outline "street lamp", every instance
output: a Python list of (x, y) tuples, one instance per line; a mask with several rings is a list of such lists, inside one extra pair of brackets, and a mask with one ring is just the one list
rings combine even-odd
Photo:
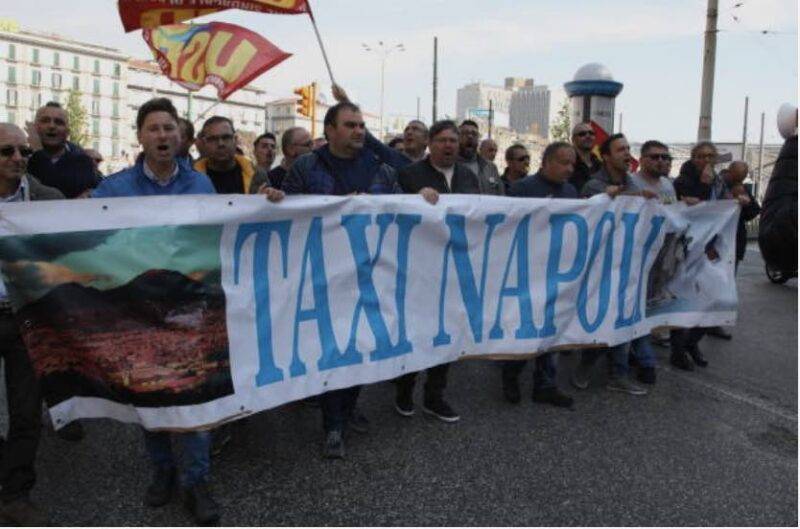
[(393, 46), (386, 46), (383, 41), (378, 41), (377, 45), (373, 45), (371, 46), (365, 43), (362, 43), (362, 47), (366, 52), (375, 53), (379, 56), (381, 63), (380, 103), (380, 130), (381, 140), (384, 133), (384, 103), (385, 87), (384, 83), (385, 75), (385, 64), (386, 60), (390, 54), (396, 51), (402, 52), (406, 50), (401, 42)]

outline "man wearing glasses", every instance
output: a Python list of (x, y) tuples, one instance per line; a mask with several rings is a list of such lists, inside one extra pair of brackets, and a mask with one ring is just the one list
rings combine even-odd
[(569, 181), (573, 186), (580, 193), (587, 182), (591, 179), (592, 175), (598, 172), (602, 167), (602, 160), (597, 157), (592, 151), (595, 141), (595, 134), (593, 129), (589, 123), (579, 123), (572, 129), (572, 144), (576, 151), (577, 159), (572, 176)]
[(195, 170), (208, 176), (219, 194), (243, 194), (249, 192), (255, 172), (252, 164), (245, 156), (236, 154), (236, 138), (233, 122), (228, 118), (221, 116), (213, 116), (205, 121), (199, 135), (202, 140), (206, 156), (194, 163)]
[(507, 190), (513, 183), (526, 177), (529, 171), (531, 158), (526, 148), (520, 144), (514, 144), (507, 149), (505, 153), (506, 168), (501, 178)]
[[(40, 436), (41, 399), (37, 379), (14, 318), (5, 286), (0, 279), (0, 352), (4, 364), (9, 422), (7, 438), (2, 445), (2, 455), (0, 459), (0, 483), (2, 487), (0, 513), (8, 524), (20, 526), (49, 526), (46, 516), (31, 503), (29, 493), (35, 483), (34, 461)], [(64, 199), (63, 194), (56, 189), (42, 185), (37, 179), (26, 173), (28, 160), (33, 153), (23, 131), (13, 124), (0, 123), (0, 204), (38, 200)]]
[(667, 146), (657, 140), (651, 140), (642, 144), (640, 152), (640, 170), (631, 176), (634, 186), (640, 190), (649, 190), (657, 195), (663, 204), (668, 204), (676, 202), (676, 194), (672, 182), (668, 177), (672, 162), (672, 157)]

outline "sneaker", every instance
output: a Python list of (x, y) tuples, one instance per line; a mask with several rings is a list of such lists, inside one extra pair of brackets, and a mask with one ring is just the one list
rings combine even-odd
[(76, 420), (55, 431), (58, 437), (63, 440), (71, 442), (79, 442), (85, 437), (85, 433), (82, 424)]
[(184, 490), (184, 505), (188, 509), (197, 525), (204, 526), (217, 524), (221, 517), (219, 504), (213, 498), (206, 482), (200, 482)]
[(612, 391), (617, 391), (627, 393), (631, 395), (647, 395), (647, 390), (630, 381), (624, 377), (612, 377), (607, 384), (606, 388)]
[(725, 340), (732, 340), (732, 335), (723, 328), (719, 326), (709, 328), (705, 333), (710, 336)]
[(145, 499), (145, 504), (151, 507), (159, 507), (167, 504), (170, 500), (175, 486), (176, 478), (176, 472), (174, 467), (159, 467), (154, 473), (152, 481), (146, 490)]
[(342, 432), (337, 430), (332, 430), (327, 432), (323, 450), (323, 457), (327, 459), (343, 459), (345, 456), (345, 447)]
[(533, 402), (537, 403), (550, 404), (557, 407), (571, 408), (574, 402), (573, 398), (559, 391), (559, 389), (555, 387), (550, 387), (539, 390), (534, 390), (532, 396)]
[(697, 345), (687, 349), (687, 351), (696, 365), (703, 368), (708, 366), (708, 361), (704, 357), (701, 351)]
[(460, 421), (460, 416), (441, 398), (433, 400), (426, 400), (422, 407), (423, 412), (427, 414), (449, 423)]
[(404, 417), (412, 417), (415, 413), (413, 398), (413, 393), (399, 390), (397, 392), (395, 404), (395, 409), (397, 413)]
[(581, 363), (579, 363), (575, 369), (571, 377), (571, 383), (577, 388), (583, 390), (587, 389), (589, 385), (591, 380), (592, 366), (588, 366)]
[(506, 401), (513, 404), (517, 404), (521, 401), (521, 397), (519, 385), (517, 378), (503, 378), (502, 383), (503, 394)]
[(212, 457), (219, 455), (230, 442), (232, 438), (231, 427), (232, 429), (232, 423), (226, 423), (211, 431), (211, 436), (212, 436), (210, 453)]
[(672, 352), (670, 359), (670, 363), (679, 369), (687, 371), (693, 371), (694, 367), (685, 352), (679, 352), (681, 353)]
[(355, 408), (352, 413), (348, 420), (348, 428), (359, 434), (364, 434), (368, 433), (369, 429), (369, 422), (367, 418), (362, 414), (358, 408)]
[(35, 506), (27, 496), (3, 503), (0, 507), (0, 516), (8, 523), (12, 526), (42, 527), (51, 525), (50, 521), (44, 513), (39, 508)]
[(652, 385), (656, 383), (656, 372), (654, 367), (643, 367), (639, 369), (637, 374), (637, 378), (639, 382)]

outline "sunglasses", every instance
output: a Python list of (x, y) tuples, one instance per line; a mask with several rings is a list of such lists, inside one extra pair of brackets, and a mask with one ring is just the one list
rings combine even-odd
[(530, 161), (530, 159), (531, 159), (529, 155), (525, 155), (513, 159), (513, 161), (518, 162)]
[(0, 147), (0, 155), (9, 158), (13, 156), (15, 151), (18, 151), (21, 157), (26, 158), (30, 157), (34, 151), (30, 147), (22, 146), (7, 145), (7, 146)]
[(648, 158), (654, 161), (662, 160), (663, 161), (672, 161), (673, 157), (671, 155), (667, 154), (651, 154), (647, 155)]
[(588, 130), (584, 131), (578, 132), (575, 134), (575, 136), (580, 137), (591, 136), (595, 136), (595, 135), (594, 131)]

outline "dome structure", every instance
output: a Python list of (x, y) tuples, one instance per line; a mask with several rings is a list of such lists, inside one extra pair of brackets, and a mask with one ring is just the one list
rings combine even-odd
[(609, 69), (605, 66), (599, 63), (589, 63), (584, 65), (577, 70), (573, 78), (574, 81), (596, 81), (600, 80), (605, 81), (614, 81), (613, 77)]

